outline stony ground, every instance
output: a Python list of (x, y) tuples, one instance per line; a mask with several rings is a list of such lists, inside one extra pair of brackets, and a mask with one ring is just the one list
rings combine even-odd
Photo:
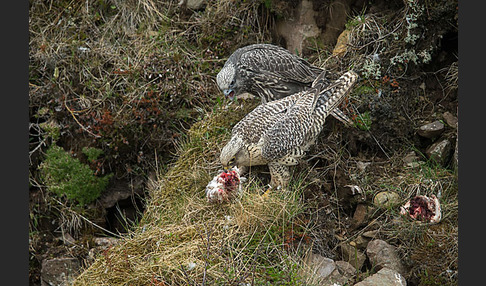
[[(30, 3), (30, 63), (29, 68), (30, 106), (30, 285), (40, 285), (41, 280), (56, 282), (63, 277), (74, 278), (81, 268), (87, 268), (120, 244), (119, 237), (133, 227), (137, 229), (144, 213), (158, 202), (149, 198), (154, 185), (162, 185), (171, 177), (164, 177), (179, 160), (190, 137), (188, 131), (198, 121), (222, 126), (213, 133), (219, 140), (201, 164), (208, 163), (213, 173), (206, 173), (198, 184), (204, 187), (217, 169), (217, 149), (222, 147), (236, 115), (223, 124), (216, 121), (217, 115), (241, 106), (245, 109), (257, 105), (258, 99), (240, 99), (228, 107), (215, 84), (214, 77), (233, 50), (248, 43), (267, 42), (281, 45), (300, 54), (316, 65), (326, 67), (334, 78), (351, 67), (360, 74), (360, 81), (342, 107), (357, 124), (353, 127), (345, 127), (331, 117), (317, 142), (303, 162), (295, 168), (293, 176), (306, 182), (301, 195), (306, 209), (291, 223), (300, 226), (282, 236), (287, 244), (313, 246), (305, 259), (316, 272), (306, 281), (331, 280), (352, 285), (379, 285), (400, 274), (409, 285), (457, 285), (457, 177), (456, 173), (457, 113), (457, 1), (378, 1), (369, 5), (360, 1), (303, 1), (297, 6), (291, 1), (252, 1), (230, 6), (223, 1), (201, 1), (203, 6), (195, 7), (197, 1), (169, 1), (163, 4), (141, 0), (142, 5), (115, 1), (99, 1), (44, 3)], [(50, 145), (60, 146), (99, 177), (112, 174), (109, 185), (97, 200), (83, 206), (53, 194), (40, 171)], [(399, 215), (400, 206), (415, 195), (437, 196), (442, 206), (442, 221), (437, 224), (422, 223)], [(264, 185), (269, 180), (266, 168), (257, 168), (250, 177)], [(214, 139), (209, 134), (188, 147), (199, 150)], [(93, 147), (103, 152), (92, 158), (82, 147)], [(290, 28), (298, 37), (288, 38)], [(163, 285), (154, 280), (145, 284)], [(349, 35), (338, 38), (345, 30)]]

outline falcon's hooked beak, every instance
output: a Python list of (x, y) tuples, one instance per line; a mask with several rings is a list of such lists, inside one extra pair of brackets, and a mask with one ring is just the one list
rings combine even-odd
[(230, 171), (234, 166), (235, 168), (235, 157), (232, 157), (230, 161), (226, 164), (228, 165), (223, 165), (223, 168), (225, 172)]
[(233, 89), (227, 89), (223, 91), (224, 95), (231, 100), (234, 100), (235, 98), (235, 93)]

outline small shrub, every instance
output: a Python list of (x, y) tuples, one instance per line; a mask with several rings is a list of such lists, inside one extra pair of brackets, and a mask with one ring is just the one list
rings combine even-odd
[(82, 152), (87, 156), (87, 160), (91, 162), (96, 160), (99, 156), (103, 154), (103, 150), (97, 148), (91, 147), (83, 147)]
[(103, 177), (99, 177), (95, 176), (93, 170), (90, 169), (89, 166), (82, 163), (77, 159), (72, 157), (60, 147), (52, 144), (46, 152), (46, 157), (44, 161), (40, 166), (40, 172), (42, 180), (47, 186), (49, 191), (53, 192), (58, 196), (66, 196), (67, 199), (76, 201), (81, 205), (89, 204), (98, 198), (103, 190), (107, 187), (111, 174)]
[(60, 139), (60, 134), (61, 134), (60, 130), (60, 126), (53, 120), (49, 120), (51, 121), (44, 122), (39, 124), (39, 125), (45, 132), (46, 136), (51, 138), (53, 142), (55, 142)]

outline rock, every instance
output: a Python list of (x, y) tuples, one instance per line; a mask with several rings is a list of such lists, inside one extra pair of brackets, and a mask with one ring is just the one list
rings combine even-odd
[(420, 136), (431, 139), (438, 137), (444, 130), (444, 125), (441, 121), (437, 121), (421, 126), (417, 131), (417, 132)]
[(106, 209), (114, 206), (118, 202), (126, 199), (137, 194), (142, 195), (144, 191), (143, 180), (141, 177), (137, 177), (131, 183), (125, 180), (116, 180), (107, 190), (103, 192), (98, 200), (102, 207)]
[(344, 56), (347, 51), (347, 46), (350, 40), (350, 31), (348, 30), (344, 30), (338, 37), (337, 42), (333, 50), (332, 54), (336, 56), (340, 57)]
[(118, 243), (118, 239), (113, 237), (96, 237), (95, 236), (94, 241), (97, 246), (100, 246), (106, 248), (110, 247)]
[(354, 277), (355, 276), (357, 271), (356, 270), (351, 264), (345, 261), (341, 260), (335, 262), (336, 268), (339, 272), (339, 273), (345, 277), (350, 278)]
[(305, 262), (309, 266), (312, 271), (320, 280), (328, 277), (336, 268), (336, 266), (333, 260), (320, 255), (319, 254), (311, 253), (307, 258)]
[(378, 234), (379, 230), (370, 230), (372, 231), (367, 231), (362, 234), (363, 237), (368, 238), (374, 239)]
[(323, 286), (330, 286), (343, 285), (347, 285), (349, 281), (353, 278), (353, 276), (349, 277), (344, 275), (336, 268), (327, 278), (318, 284), (318, 285)]
[(343, 260), (351, 264), (355, 269), (360, 270), (362, 267), (366, 259), (366, 255), (357, 249), (358, 248), (347, 243), (340, 243), (339, 245), (340, 247), (342, 259)]
[(426, 150), (426, 156), (431, 160), (443, 166), (447, 163), (451, 149), (451, 144), (449, 140), (447, 139), (443, 139), (443, 140), (436, 142), (429, 146)]
[(56, 258), (52, 259), (47, 259), (43, 260), (42, 264), (41, 275), (41, 285), (44, 286), (50, 285), (53, 286), (57, 286), (72, 285), (72, 283), (79, 273), (81, 268), (80, 263), (77, 258)]
[(362, 281), (353, 286), (407, 286), (406, 281), (404, 277), (397, 272), (388, 268), (384, 268), (379, 271), (373, 275), (368, 277)]
[(194, 10), (198, 10), (202, 9), (206, 1), (204, 0), (182, 0), (177, 4), (180, 6), (184, 6), (188, 9)]
[(333, 281), (338, 280), (344, 280), (339, 273), (333, 260), (314, 253), (310, 253), (306, 258), (304, 262), (306, 266), (301, 274), (302, 276), (306, 277), (305, 280), (308, 283), (319, 285), (333, 285), (329, 283), (331, 276)]
[(368, 244), (371, 239), (363, 236), (364, 235), (360, 235), (354, 240), (353, 241), (357, 248), (361, 250), (365, 250)]
[(326, 258), (320, 255), (313, 253), (307, 257), (306, 261), (306, 265), (309, 267), (307, 275), (306, 283), (309, 283), (324, 286), (346, 285), (356, 274), (356, 269), (349, 263), (345, 261), (340, 261), (334, 262), (332, 259)]
[(453, 114), (449, 112), (445, 112), (443, 115), (443, 117), (445, 121), (447, 124), (448, 125), (453, 128), (457, 128), (458, 119)]
[(355, 229), (365, 224), (367, 220), (368, 214), (367, 210), (367, 206), (364, 204), (358, 204), (354, 213), (351, 223), (351, 228), (354, 229)]
[(409, 167), (413, 168), (417, 167), (422, 163), (424, 162), (420, 161), (420, 157), (418, 157), (415, 152), (416, 151), (410, 151), (402, 160), (403, 162), (405, 167)]
[(393, 246), (384, 241), (379, 239), (375, 239), (368, 243), (366, 253), (372, 265), (375, 269), (379, 270), (383, 268), (388, 268), (393, 270), (399, 273), (404, 276), (406, 275), (407, 271), (405, 267), (402, 263), (398, 254), (396, 247)]
[(306, 38), (316, 38), (320, 35), (320, 30), (316, 23), (315, 18), (317, 12), (313, 10), (313, 5), (312, 1), (306, 0), (302, 0), (298, 5), (292, 18), (283, 18), (277, 21), (277, 33), (283, 37), (287, 45), (287, 49), (292, 52), (297, 51), (298, 55), (302, 55), (303, 45)]
[(400, 197), (396, 192), (390, 191), (384, 191), (376, 194), (373, 200), (374, 205), (381, 208), (387, 208), (392, 207), (400, 203)]

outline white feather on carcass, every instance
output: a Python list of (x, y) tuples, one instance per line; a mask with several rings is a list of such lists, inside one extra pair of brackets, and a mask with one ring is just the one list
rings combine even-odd
[(226, 171), (222, 171), (211, 180), (206, 187), (206, 195), (208, 202), (213, 203), (221, 203), (228, 202), (239, 196), (241, 194), (242, 188), (241, 184), (245, 179), (244, 177), (240, 177), (240, 171), (237, 167), (233, 167), (233, 168)]
[(418, 195), (412, 198), (408, 201), (400, 208), (400, 212), (402, 215), (409, 216), (410, 218), (424, 222), (437, 223), (441, 220), (441, 209), (440, 204), (438, 199), (435, 195), (431, 195), (431, 197), (423, 196)]

